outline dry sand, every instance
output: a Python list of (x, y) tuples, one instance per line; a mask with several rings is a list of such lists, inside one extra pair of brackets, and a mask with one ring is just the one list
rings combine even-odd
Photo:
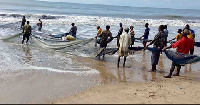
[(200, 73), (194, 73), (196, 74), (191, 74), (183, 75), (179, 77), (174, 77), (170, 79), (165, 79), (153, 82), (143, 83), (140, 82), (136, 83), (128, 83), (112, 84), (97, 86), (75, 95), (59, 100), (55, 103), (62, 104), (199, 104), (200, 102), (200, 88), (199, 90), (200, 82), (200, 76), (199, 78)]

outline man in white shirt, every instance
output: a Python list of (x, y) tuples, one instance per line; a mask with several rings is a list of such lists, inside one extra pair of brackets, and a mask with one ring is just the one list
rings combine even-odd
[(119, 43), (118, 58), (118, 62), (117, 67), (119, 68), (120, 57), (124, 57), (124, 59), (123, 68), (125, 66), (126, 58), (128, 55), (129, 48), (128, 50), (128, 48), (132, 42), (131, 37), (128, 33), (129, 32), (129, 28), (125, 28), (124, 31), (125, 29), (125, 33), (124, 33), (120, 36)]

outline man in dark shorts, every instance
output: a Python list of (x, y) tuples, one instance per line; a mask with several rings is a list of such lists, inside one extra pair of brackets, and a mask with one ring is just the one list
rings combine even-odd
[(144, 37), (143, 40), (144, 38), (143, 44), (145, 49), (148, 38), (150, 29), (148, 26), (150, 25), (147, 23), (145, 25), (146, 28), (143, 36), (141, 36), (140, 39), (143, 37)]
[[(106, 30), (102, 31), (103, 32), (96, 37), (100, 37), (100, 48), (106, 48), (108, 43), (113, 39), (112, 37), (112, 33), (110, 31), (110, 27), (109, 25), (106, 26)], [(103, 57), (104, 59), (104, 54)], [(110, 40), (109, 38), (110, 36)]]
[(122, 23), (118, 24), (120, 25), (120, 28), (116, 37), (117, 39), (117, 45), (119, 48), (119, 43), (120, 35), (122, 35), (123, 31), (123, 27)]
[[(152, 46), (156, 49), (160, 49), (164, 48), (167, 42), (166, 41), (166, 35), (164, 31), (164, 26), (162, 25), (160, 25), (158, 29), (159, 32), (157, 34), (154, 38), (154, 40), (149, 43), (145, 48), (146, 50), (148, 46), (152, 44), (155, 44)], [(154, 50), (156, 51), (152, 51), (151, 61), (152, 67), (151, 71), (156, 71), (156, 65), (158, 65), (158, 63), (160, 55), (160, 51), (158, 50)]]
[(27, 39), (26, 43), (28, 43), (30, 35), (31, 35), (31, 26), (29, 25), (29, 21), (27, 21), (27, 23), (23, 28), (23, 37), (22, 43), (23, 45), (24, 41), (26, 37)]
[[(191, 30), (185, 29), (183, 31), (183, 35), (181, 36), (183, 36), (181, 40), (180, 40), (168, 47), (163, 48), (163, 51), (167, 50), (165, 49), (173, 48), (177, 48), (177, 52), (187, 54), (189, 54), (190, 50), (193, 50), (194, 48), (194, 44), (193, 39), (188, 38), (187, 35), (189, 35), (190, 31)], [(170, 73), (166, 76), (163, 77), (167, 78), (171, 78), (173, 72), (175, 68), (176, 66), (177, 68), (177, 73), (172, 76), (179, 76), (180, 71), (181, 67), (181, 65), (177, 64), (173, 62), (172, 61), (171, 70), (170, 68)]]
[(22, 30), (26, 22), (25, 16), (23, 16), (21, 26), (21, 28)]

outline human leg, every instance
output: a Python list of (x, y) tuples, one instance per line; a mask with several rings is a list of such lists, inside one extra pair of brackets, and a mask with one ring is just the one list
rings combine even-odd
[(179, 76), (180, 71), (181, 67), (181, 66), (177, 64), (176, 66), (177, 68), (177, 73), (172, 76)]
[(26, 37), (27, 39), (26, 43), (28, 43), (29, 39), (29, 36), (31, 35), (27, 35)]
[(158, 63), (160, 55), (160, 52), (158, 51), (153, 51), (152, 54), (151, 59), (152, 67), (151, 71), (156, 71), (156, 66)]
[(22, 44), (23, 44), (26, 37), (25, 38), (25, 33), (23, 36)]
[(190, 55), (193, 55), (194, 51), (195, 50), (190, 50)]
[(119, 69), (120, 57), (121, 56), (118, 56), (118, 61), (117, 66)]
[(170, 68), (170, 73), (166, 76), (163, 77), (167, 78), (171, 78), (173, 72), (175, 68), (175, 64), (176, 63), (172, 62), (171, 69)]
[(124, 57), (124, 60), (123, 67), (125, 67), (126, 57)]

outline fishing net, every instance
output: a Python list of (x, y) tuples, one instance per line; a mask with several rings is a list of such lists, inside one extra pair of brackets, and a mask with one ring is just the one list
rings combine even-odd
[[(199, 61), (200, 61), (200, 57), (199, 57), (196, 55), (185, 54), (181, 53), (168, 50), (166, 50), (164, 51), (167, 57), (172, 61), (177, 64), (183, 65), (188, 64), (195, 63)], [(148, 50), (153, 51), (157, 51), (161, 52), (161, 49), (155, 48), (148, 48)]]
[(186, 54), (175, 52), (168, 50), (166, 50), (165, 53), (168, 58), (172, 61), (177, 64), (181, 64), (182, 65), (194, 63), (200, 61), (200, 57), (199, 57), (195, 55)]

